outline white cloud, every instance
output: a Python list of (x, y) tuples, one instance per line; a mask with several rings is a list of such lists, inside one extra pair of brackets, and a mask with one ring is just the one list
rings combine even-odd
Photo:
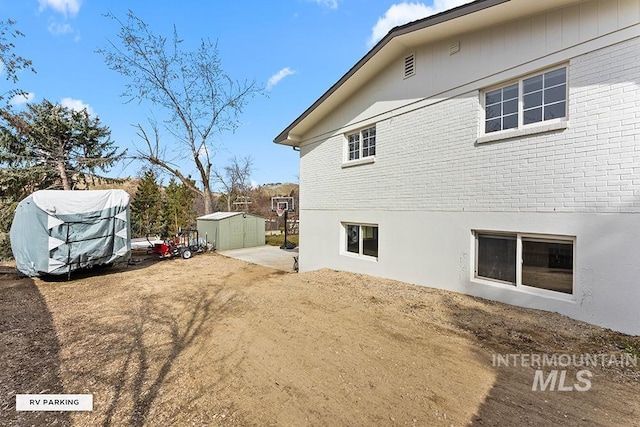
[(427, 6), (423, 3), (409, 3), (405, 2), (392, 5), (378, 21), (372, 29), (371, 35), (367, 43), (370, 48), (380, 40), (393, 28), (449, 9), (471, 2), (471, 0), (434, 0), (433, 6)]
[(63, 98), (59, 103), (64, 107), (71, 109), (75, 111), (81, 111), (86, 108), (87, 112), (90, 116), (94, 116), (95, 114), (91, 106), (82, 102), (82, 100), (79, 100), (66, 97), (68, 98)]
[(57, 12), (66, 16), (76, 16), (79, 11), (81, 6), (82, 0), (39, 0), (39, 10), (40, 12), (44, 11), (47, 7), (52, 9)]
[(310, 0), (321, 6), (330, 8), (331, 9), (337, 9), (338, 7), (338, 0)]
[(12, 97), (10, 101), (10, 104), (14, 106), (20, 106), (25, 104), (31, 101), (35, 98), (35, 93), (31, 92), (27, 93), (21, 94), (19, 94)]
[(268, 81), (266, 89), (270, 90), (275, 86), (284, 78), (290, 75), (292, 75), (296, 73), (296, 71), (292, 70), (288, 67), (286, 67), (282, 69), (277, 73), (271, 77)]
[(204, 158), (202, 159), (207, 159), (209, 155), (209, 150), (206, 144), (204, 144), (199, 148), (198, 152), (198, 156)]
[(48, 30), (51, 34), (56, 35), (61, 35), (71, 33), (73, 32), (73, 29), (71, 25), (67, 23), (59, 23), (55, 20), (51, 19), (48, 26)]

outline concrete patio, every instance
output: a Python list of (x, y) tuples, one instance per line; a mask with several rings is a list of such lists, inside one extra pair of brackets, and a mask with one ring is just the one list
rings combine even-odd
[(219, 251), (218, 253), (222, 255), (265, 266), (284, 271), (293, 272), (293, 257), (298, 255), (298, 248), (287, 250), (281, 249), (277, 246), (264, 245), (256, 247)]

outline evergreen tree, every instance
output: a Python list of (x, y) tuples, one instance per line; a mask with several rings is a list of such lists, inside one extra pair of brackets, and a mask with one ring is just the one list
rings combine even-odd
[[(29, 194), (40, 185), (49, 185), (41, 171), (11, 170), (2, 160), (2, 150), (0, 146), (0, 260), (10, 259), (12, 256), (8, 233), (17, 203)], [(0, 94), (0, 101), (10, 101), (15, 95), (25, 95), (24, 91), (14, 85), (18, 83), (20, 71), (29, 70), (35, 73), (31, 60), (24, 58), (15, 52), (15, 41), (25, 35), (14, 27), (15, 21), (8, 19), (5, 21), (0, 19), (0, 68), (4, 77), (8, 84), (1, 87)], [(0, 106), (0, 109), (4, 110), (9, 108), (9, 104)]]
[(28, 104), (26, 111), (15, 113), (8, 110), (0, 110), (0, 117), (4, 120), (0, 126), (0, 166), (4, 166), (4, 180), (9, 182), (27, 178), (27, 181), (38, 183), (39, 188), (58, 188), (69, 190), (77, 188), (78, 183), (87, 185), (88, 181), (100, 176), (97, 172), (105, 172), (124, 156), (124, 152), (119, 153), (110, 137), (110, 131), (107, 126), (102, 126), (98, 117), (91, 118), (86, 110), (76, 111), (45, 100), (39, 104)]
[(135, 195), (130, 205), (131, 209), (132, 234), (139, 236), (146, 236), (162, 234), (164, 226), (162, 219), (163, 204), (160, 186), (157, 182), (156, 174), (151, 170), (147, 170), (143, 175), (140, 181)]
[(189, 188), (172, 177), (168, 185), (165, 190), (165, 199), (163, 212), (163, 216), (165, 227), (164, 234), (168, 236), (172, 236), (176, 234), (180, 228), (186, 228), (194, 225), (196, 215), (194, 209), (195, 195)]
[[(16, 22), (10, 19), (4, 21), (0, 21), (0, 68), (4, 71), (5, 79), (12, 83), (17, 83), (19, 73), (23, 70), (29, 70), (35, 73), (35, 69), (32, 66), (32, 61), (19, 55), (14, 52), (15, 45), (14, 42), (18, 37), (25, 37), (21, 31), (12, 28)], [(4, 99), (8, 101), (15, 95), (25, 94), (25, 92), (16, 88), (5, 91), (0, 95), (0, 99)]]

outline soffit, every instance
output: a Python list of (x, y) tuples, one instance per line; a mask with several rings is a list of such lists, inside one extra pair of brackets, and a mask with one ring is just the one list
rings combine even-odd
[(298, 147), (303, 136), (327, 115), (373, 78), (392, 62), (396, 60), (413, 48), (426, 44), (453, 38), (462, 34), (476, 31), (546, 11), (561, 8), (572, 3), (578, 3), (583, 0), (479, 0), (442, 13), (398, 27), (394, 28), (335, 84), (281, 133), (275, 138), (274, 142)]

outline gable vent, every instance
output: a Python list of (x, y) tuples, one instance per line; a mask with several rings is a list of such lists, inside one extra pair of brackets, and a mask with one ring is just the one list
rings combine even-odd
[(458, 53), (460, 50), (460, 42), (458, 41), (450, 44), (450, 55), (452, 55)]
[(404, 60), (404, 77), (407, 78), (413, 76), (415, 73), (415, 54), (411, 54), (411, 55), (406, 56)]

